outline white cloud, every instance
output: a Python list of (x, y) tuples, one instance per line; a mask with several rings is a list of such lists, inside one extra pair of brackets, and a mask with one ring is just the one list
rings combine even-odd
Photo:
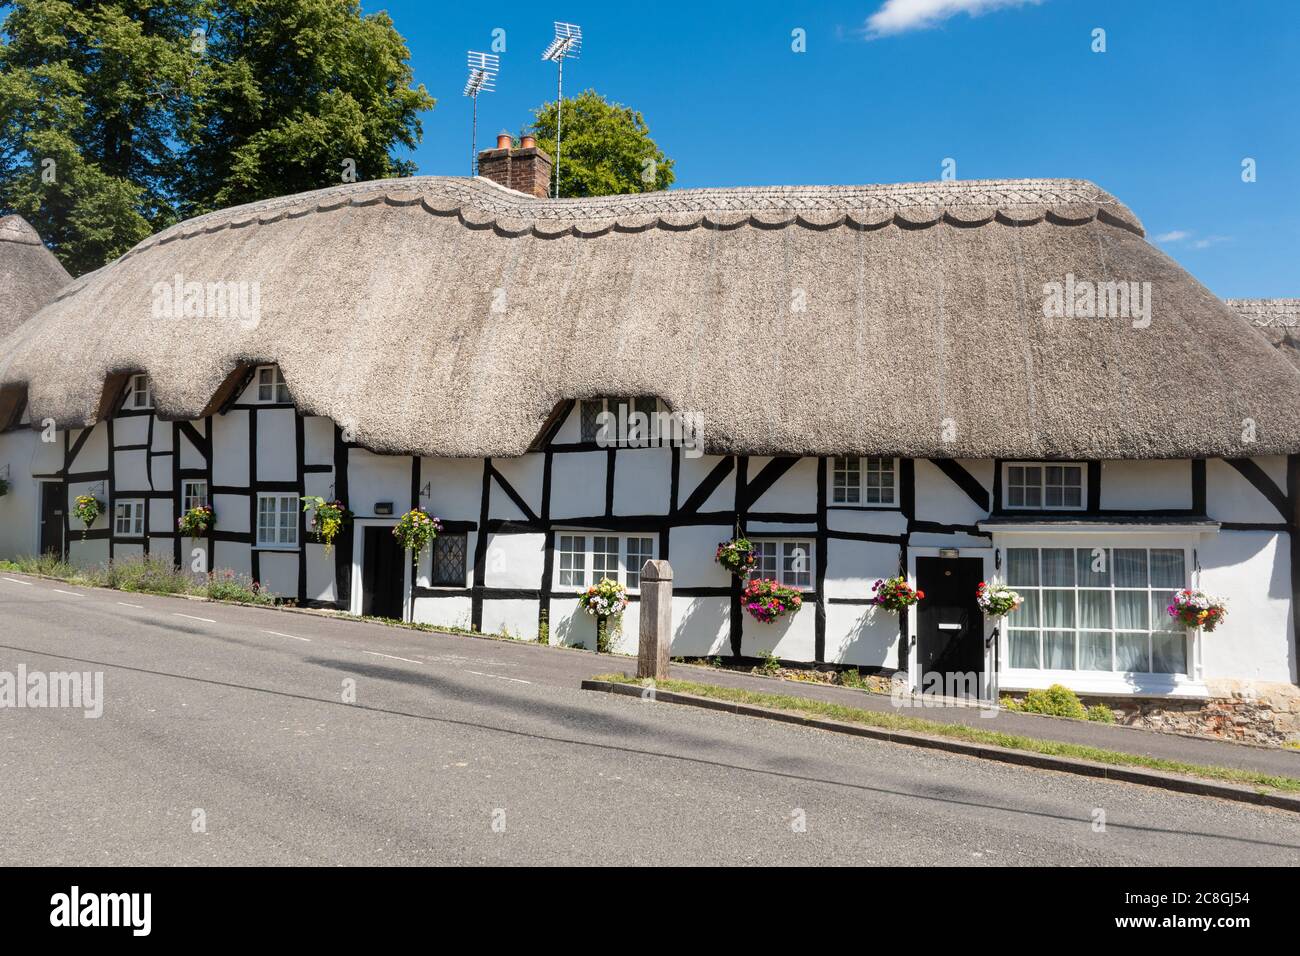
[(1209, 235), (1194, 239), (1195, 234), (1193, 231), (1176, 229), (1155, 236), (1154, 241), (1158, 243), (1179, 243), (1190, 242), (1191, 249), (1202, 250), (1226, 242), (1231, 242), (1233, 237), (1221, 235)]
[(880, 9), (869, 17), (866, 23), (867, 34), (872, 37), (901, 33), (911, 30), (929, 28), (959, 13), (975, 16), (998, 9), (1038, 3), (1042, 0), (886, 0)]

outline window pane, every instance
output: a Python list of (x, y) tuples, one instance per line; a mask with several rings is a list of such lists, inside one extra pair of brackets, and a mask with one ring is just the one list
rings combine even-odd
[(1082, 506), (1081, 489), (1077, 487), (1066, 487), (1063, 491), (1063, 507), (1077, 508)]
[(811, 556), (810, 547), (807, 542), (782, 542), (782, 582), (788, 586), (799, 587), (811, 587)]
[(1152, 638), (1152, 673), (1186, 674), (1186, 635), (1180, 632), (1155, 634)]
[(1117, 633), (1115, 637), (1116, 671), (1145, 673), (1149, 672), (1148, 651), (1148, 636), (1144, 634), (1123, 634)]
[(1039, 585), (1038, 562), (1038, 553), (1036, 549), (1022, 548), (1008, 548), (1007, 553), (1007, 566), (1008, 582), (1011, 587), (1030, 587)]
[(1065, 485), (1077, 488), (1081, 487), (1082, 479), (1082, 469), (1078, 466), (1067, 466), (1063, 468), (1063, 481)]
[(1185, 576), (1184, 553), (1182, 549), (1151, 549), (1150, 554), (1150, 565), (1151, 587), (1180, 589), (1185, 586)]
[(1043, 609), (1042, 616), (1042, 627), (1047, 628), (1073, 628), (1075, 624), (1075, 591), (1062, 589), (1058, 590), (1046, 590), (1042, 592)]
[(592, 546), (592, 561), (593, 583), (597, 583), (600, 579), (608, 578), (615, 581), (619, 580), (619, 538), (612, 536), (594, 536)]
[(1081, 548), (1076, 551), (1076, 562), (1077, 582), (1080, 587), (1109, 587), (1111, 577), (1110, 573), (1111, 557), (1109, 550), (1100, 548), (1094, 549)]
[(1044, 659), (1044, 669), (1074, 670), (1074, 640), (1075, 636), (1073, 632), (1059, 633), (1044, 630), (1043, 635)]
[(1042, 553), (1042, 570), (1044, 586), (1073, 586), (1075, 582), (1074, 554), (1073, 549), (1065, 548), (1043, 548)]
[(467, 536), (463, 534), (442, 534), (435, 539), (433, 549), (433, 562), (431, 570), (431, 583), (435, 585), (463, 585), (465, 580)]
[(1151, 629), (1158, 631), (1177, 631), (1181, 632), (1183, 628), (1179, 622), (1168, 613), (1168, 608), (1173, 605), (1175, 592), (1152, 591), (1151, 596)]
[(1011, 662), (1010, 667), (1017, 668), (1035, 669), (1039, 668), (1038, 659), (1038, 649), (1039, 631), (1016, 631), (1009, 631), (1009, 642)]
[(1147, 587), (1147, 553), (1145, 549), (1114, 549), (1113, 554), (1115, 581), (1116, 587)]
[(604, 410), (604, 404), (602, 400), (583, 400), (580, 406), (580, 422), (581, 442), (595, 442), (599, 426), (597, 421), (598, 417)]
[(1082, 670), (1110, 671), (1112, 667), (1111, 656), (1111, 636), (1109, 632), (1096, 632), (1084, 631), (1079, 633), (1079, 658), (1078, 667)]
[(1045, 505), (1048, 507), (1060, 507), (1063, 503), (1062, 487), (1050, 485), (1045, 488)]
[(1013, 485), (1008, 488), (1008, 506), (1013, 507), (1024, 507), (1024, 489), (1020, 486)]
[(1111, 592), (1107, 590), (1091, 591), (1083, 590), (1078, 592), (1079, 598), (1079, 627), (1090, 629), (1109, 629), (1111, 625)]
[(1009, 619), (1013, 626), (1032, 628), (1037, 628), (1041, 626), (1040, 613), (1041, 604), (1039, 591), (1035, 589), (1026, 589), (1019, 591), (1023, 599), (1022, 606), (1014, 612)]
[(1148, 621), (1148, 593), (1144, 591), (1115, 591), (1115, 628), (1123, 630), (1147, 630), (1149, 626)]
[(754, 571), (755, 576), (774, 579), (777, 577), (777, 558), (776, 543), (772, 541), (754, 543), (756, 560)]
[(1063, 469), (1059, 466), (1048, 466), (1046, 469), (1046, 484), (1060, 486), (1062, 482)]
[(1024, 503), (1026, 507), (1037, 508), (1042, 506), (1042, 502), (1041, 487), (1036, 485), (1026, 487), (1024, 495)]

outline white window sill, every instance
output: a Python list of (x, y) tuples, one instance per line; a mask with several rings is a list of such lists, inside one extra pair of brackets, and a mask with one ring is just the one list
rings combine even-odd
[(1060, 684), (1080, 694), (1109, 696), (1156, 697), (1202, 699), (1210, 696), (1206, 683), (1178, 674), (1135, 674), (1049, 670), (1003, 670), (999, 676), (999, 690), (1015, 692), (1047, 688), (1053, 684)]
[(271, 551), (296, 552), (300, 550), (299, 545), (267, 545), (260, 544), (254, 545), (253, 550), (260, 551)]

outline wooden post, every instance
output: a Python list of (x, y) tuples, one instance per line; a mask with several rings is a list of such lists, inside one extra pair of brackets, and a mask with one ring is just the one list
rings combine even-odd
[(638, 677), (660, 679), (668, 677), (670, 649), (672, 637), (672, 570), (669, 562), (662, 560), (648, 560), (641, 570), (640, 589)]

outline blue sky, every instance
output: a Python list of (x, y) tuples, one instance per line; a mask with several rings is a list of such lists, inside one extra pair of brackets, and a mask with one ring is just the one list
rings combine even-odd
[[(517, 131), (541, 101), (555, 96), (555, 68), (539, 59), (557, 18), (583, 25), (583, 55), (566, 70), (566, 92), (589, 87), (643, 112), (656, 141), (676, 162), (677, 188), (742, 185), (875, 183), (938, 179), (944, 158), (953, 158), (958, 179), (1064, 177), (1090, 179), (1119, 197), (1141, 217), (1150, 237), (1220, 296), (1300, 296), (1300, 1), (1284, 0), (870, 0), (858, 3), (591, 3), (557, 0), (551, 3), (435, 4), (419, 0), (362, 0), (365, 11), (387, 10), (411, 48), (415, 76), (439, 101), (424, 118), (424, 142), (413, 154), (422, 174), (467, 174), (471, 112), (463, 90), (466, 49), (490, 50), (494, 28), (506, 31), (498, 91), (480, 98), (480, 147), (502, 128)], [(1242, 182), (1242, 161), (1255, 159), (1257, 181)], [(1095, 28), (1105, 29), (1106, 53), (1091, 51)], [(791, 49), (796, 28), (806, 35), (806, 52)]]

